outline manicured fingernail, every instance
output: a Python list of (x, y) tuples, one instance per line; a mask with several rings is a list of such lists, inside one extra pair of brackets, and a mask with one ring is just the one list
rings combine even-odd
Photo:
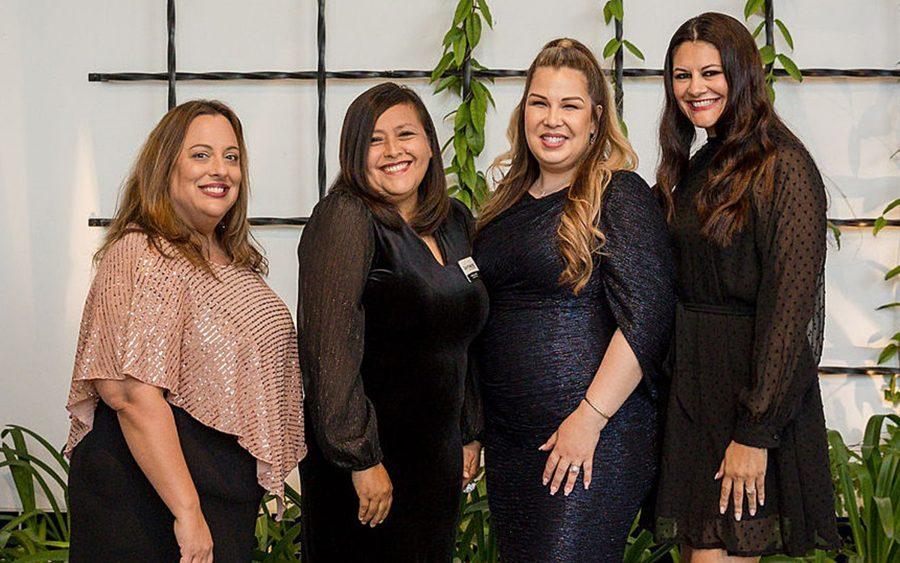
[(751, 516), (755, 516), (756, 514), (756, 510), (750, 510), (750, 514)]
[(564, 493), (564, 496), (568, 497), (571, 491), (570, 490), (566, 490)]
[(546, 486), (549, 480), (548, 478), (544, 478), (542, 479), (542, 483), (545, 487)]
[(556, 488), (551, 488), (550, 491), (551, 495), (556, 495), (554, 494), (558, 491), (557, 490)]
[(736, 517), (736, 521), (740, 521), (741, 519), (741, 515), (739, 512), (737, 515), (736, 513), (735, 519)]
[(464, 472), (463, 474), (464, 478), (468, 478), (469, 477), (469, 473), (468, 472)]
[(720, 514), (724, 514), (726, 509), (725, 507), (720, 505)]

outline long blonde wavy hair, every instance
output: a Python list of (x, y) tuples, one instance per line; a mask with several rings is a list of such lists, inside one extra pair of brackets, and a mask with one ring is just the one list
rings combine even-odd
[(595, 136), (578, 166), (567, 195), (560, 224), (557, 230), (558, 244), (565, 266), (559, 277), (559, 285), (568, 285), (576, 295), (585, 287), (593, 271), (595, 254), (599, 255), (606, 239), (598, 227), (604, 192), (614, 172), (620, 170), (634, 170), (637, 165), (637, 156), (621, 130), (615, 106), (605, 77), (596, 58), (586, 46), (574, 39), (560, 38), (551, 41), (544, 46), (527, 71), (525, 87), (521, 100), (513, 111), (507, 133), (510, 149), (492, 162), (491, 170), (506, 169), (495, 190), (482, 207), (478, 221), (479, 230), (496, 218), (520, 199), (540, 175), (539, 163), (529, 149), (526, 140), (524, 115), (527, 98), (535, 71), (539, 68), (568, 68), (582, 72), (586, 79), (592, 104), (601, 109), (599, 118), (594, 114), (597, 128)]
[(240, 120), (231, 108), (221, 102), (213, 100), (192, 100), (170, 110), (155, 127), (144, 144), (124, 185), (119, 204), (103, 243), (93, 257), (96, 264), (113, 244), (130, 232), (139, 231), (144, 233), (150, 242), (161, 254), (165, 255), (160, 243), (165, 239), (192, 263), (215, 275), (206, 258), (201, 235), (175, 213), (170, 194), (170, 181), (188, 129), (195, 118), (202, 115), (221, 115), (229, 121), (237, 139), (240, 158), (241, 177), (237, 200), (216, 228), (215, 236), (236, 267), (245, 267), (262, 274), (267, 274), (267, 261), (253, 241), (247, 216), (249, 193), (249, 180), (247, 152)]

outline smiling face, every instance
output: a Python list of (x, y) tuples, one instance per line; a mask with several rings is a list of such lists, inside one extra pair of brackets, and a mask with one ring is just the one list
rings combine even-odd
[(580, 71), (564, 67), (559, 68), (539, 67), (534, 72), (525, 101), (524, 122), (526, 141), (531, 152), (539, 163), (542, 171), (557, 173), (564, 173), (575, 169), (587, 151), (591, 137), (597, 130), (596, 122), (599, 110), (590, 99), (586, 75)]
[(725, 77), (720, 54), (717, 48), (707, 41), (685, 41), (675, 49), (672, 60), (672, 80), (674, 96), (681, 110), (695, 126), (705, 128), (709, 134), (714, 134), (714, 127), (724, 111), (728, 97), (728, 84)]
[(414, 206), (418, 188), (427, 172), (430, 161), (433, 155), (428, 137), (415, 108), (411, 104), (404, 103), (392, 106), (381, 114), (376, 121), (369, 147), (367, 160), (366, 179), (371, 188), (387, 200), (400, 208)]
[(241, 157), (235, 132), (228, 120), (223, 115), (200, 115), (193, 120), (188, 128), (180, 151), (170, 178), (169, 190), (174, 210), (180, 218), (193, 228), (202, 233), (211, 233), (237, 200), (242, 177), (240, 162)]

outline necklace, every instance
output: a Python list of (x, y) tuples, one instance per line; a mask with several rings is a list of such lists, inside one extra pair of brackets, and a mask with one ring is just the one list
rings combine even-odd
[(550, 188), (546, 187), (542, 189), (536, 190), (537, 191), (536, 195), (532, 190), (528, 190), (539, 199), (541, 199), (551, 194), (561, 190), (568, 186), (569, 184), (568, 182), (564, 183), (564, 184)]

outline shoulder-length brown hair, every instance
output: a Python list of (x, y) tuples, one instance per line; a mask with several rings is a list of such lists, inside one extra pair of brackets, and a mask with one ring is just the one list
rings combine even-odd
[(418, 203), (415, 213), (408, 224), (420, 235), (430, 234), (438, 228), (449, 213), (450, 205), (439, 142), (434, 124), (421, 98), (413, 90), (388, 81), (368, 89), (354, 100), (349, 107), (343, 123), (340, 144), (340, 172), (330, 191), (344, 191), (354, 194), (362, 200), (380, 222), (394, 229), (399, 229), (404, 221), (395, 206), (384, 198), (369, 185), (366, 175), (369, 151), (373, 131), (378, 118), (387, 110), (397, 105), (406, 104), (412, 106), (418, 115), (428, 140), (432, 154), (426, 173), (418, 189)]
[(141, 150), (125, 183), (118, 208), (101, 247), (94, 256), (95, 262), (100, 260), (109, 247), (128, 233), (137, 230), (142, 231), (157, 250), (164, 254), (161, 241), (168, 241), (192, 263), (213, 273), (205, 254), (202, 237), (174, 211), (170, 193), (170, 179), (182, 149), (187, 130), (195, 118), (202, 115), (221, 115), (229, 121), (235, 133), (240, 153), (241, 178), (237, 200), (216, 228), (215, 236), (236, 267), (245, 267), (262, 274), (267, 273), (267, 261), (253, 242), (247, 215), (249, 188), (248, 157), (240, 120), (230, 107), (221, 102), (212, 100), (194, 100), (182, 104), (170, 110), (153, 129)]
[(540, 175), (539, 164), (527, 145), (524, 118), (527, 97), (535, 71), (539, 68), (568, 68), (582, 72), (586, 79), (592, 105), (601, 109), (599, 117), (594, 113), (597, 124), (596, 134), (575, 174), (564, 205), (562, 218), (557, 231), (559, 249), (565, 261), (565, 266), (559, 278), (560, 285), (570, 285), (575, 295), (586, 285), (593, 271), (595, 254), (599, 253), (606, 239), (597, 226), (604, 192), (614, 172), (620, 170), (633, 170), (637, 164), (637, 156), (622, 132), (606, 79), (595, 56), (586, 46), (574, 39), (560, 38), (551, 41), (544, 46), (528, 69), (523, 94), (512, 115), (507, 132), (510, 148), (493, 162), (492, 169), (508, 168), (491, 196), (481, 210), (477, 226), (481, 229), (518, 201)]
[(723, 14), (710, 12), (694, 17), (680, 26), (671, 39), (665, 57), (664, 72), (665, 106), (659, 130), (661, 158), (657, 173), (657, 190), (663, 201), (670, 221), (674, 216), (672, 191), (687, 172), (691, 146), (695, 136), (695, 127), (679, 107), (673, 91), (673, 58), (675, 50), (684, 42), (702, 41), (712, 44), (719, 52), (728, 89), (727, 100), (722, 114), (715, 126), (715, 133), (721, 144), (710, 164), (709, 180), (699, 192), (696, 203), (702, 224), (701, 234), (725, 247), (746, 222), (751, 207), (755, 185), (758, 196), (772, 190), (776, 147), (774, 139), (786, 137), (800, 143), (778, 117), (767, 94), (763, 65), (755, 41), (744, 25), (734, 18)]

